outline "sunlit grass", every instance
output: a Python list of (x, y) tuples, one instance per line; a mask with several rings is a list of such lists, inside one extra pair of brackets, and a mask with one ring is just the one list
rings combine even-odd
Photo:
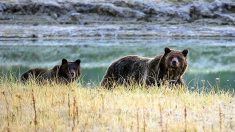
[(43, 86), (38, 85), (33, 82), (23, 84), (12, 78), (1, 78), (0, 83), (0, 131), (69, 131), (73, 130), (90, 131), (157, 131), (155, 130), (169, 131), (231, 131), (235, 128), (233, 95), (229, 92), (217, 91), (205, 92), (189, 91), (184, 88), (177, 88), (171, 89), (167, 87), (159, 87), (161, 88), (152, 87), (147, 89), (139, 86), (131, 86), (127, 88), (119, 87), (113, 90), (107, 90), (95, 86), (86, 88), (76, 83), (69, 85), (46, 84)]

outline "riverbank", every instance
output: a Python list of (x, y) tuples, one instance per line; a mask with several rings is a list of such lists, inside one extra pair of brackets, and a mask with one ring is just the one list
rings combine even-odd
[(39, 1), (14, 1), (0, 1), (0, 38), (39, 38), (62, 37), (96, 37), (105, 38), (142, 37), (146, 36), (151, 37), (229, 37), (235, 37), (235, 3), (230, 1), (221, 1), (201, 2), (197, 1), (193, 2), (181, 2), (151, 1), (141, 2), (136, 0), (124, 1), (119, 1), (115, 0), (106, 2), (104, 1), (79, 1), (81, 2), (73, 1), (67, 2), (63, 0), (57, 1), (56, 2), (39, 0)]

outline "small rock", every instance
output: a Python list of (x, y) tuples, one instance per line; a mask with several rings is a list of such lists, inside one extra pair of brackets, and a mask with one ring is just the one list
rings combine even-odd
[(71, 20), (74, 21), (79, 21), (82, 17), (80, 13), (71, 13), (70, 16)]
[(34, 38), (38, 38), (39, 37), (35, 34), (31, 34), (33, 35), (30, 37)]

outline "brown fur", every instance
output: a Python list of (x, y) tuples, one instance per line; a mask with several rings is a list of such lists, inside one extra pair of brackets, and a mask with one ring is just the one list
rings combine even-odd
[(105, 74), (101, 83), (101, 85), (107, 88), (111, 88), (115, 86), (116, 85), (128, 85), (131, 83), (136, 83), (142, 85), (146, 85), (148, 86), (157, 84), (159, 86), (160, 84), (164, 84), (164, 82), (169, 82), (172, 84), (177, 84), (184, 85), (184, 83), (182, 77), (187, 67), (187, 58), (188, 50), (179, 51), (168, 49), (170, 48), (165, 48), (165, 53), (162, 55), (157, 56), (153, 58), (148, 58), (137, 56), (127, 56), (119, 59), (113, 62), (109, 67)]
[(21, 80), (24, 82), (30, 79), (35, 79), (36, 82), (43, 83), (46, 81), (52, 82), (50, 81), (55, 81), (58, 83), (67, 83), (65, 84), (72, 82), (76, 80), (80, 77), (80, 59), (77, 60), (73, 62), (69, 62), (65, 59), (63, 59), (61, 65), (57, 65), (52, 68), (53, 69), (47, 70), (49, 69), (39, 68), (31, 69), (23, 74), (22, 73)]

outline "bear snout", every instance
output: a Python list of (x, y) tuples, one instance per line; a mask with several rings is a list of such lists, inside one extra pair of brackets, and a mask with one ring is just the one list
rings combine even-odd
[(74, 71), (70, 71), (71, 78), (75, 78), (76, 76), (76, 72)]
[(175, 57), (174, 57), (171, 62), (171, 66), (174, 67), (178, 67), (179, 63), (179, 60)]

